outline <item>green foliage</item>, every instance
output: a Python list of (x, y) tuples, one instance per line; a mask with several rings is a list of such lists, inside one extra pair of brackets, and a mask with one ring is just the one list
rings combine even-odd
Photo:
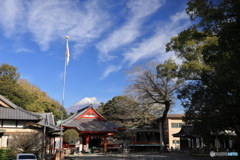
[(186, 109), (185, 121), (194, 125), (195, 129), (203, 134), (214, 133), (219, 133), (219, 131), (230, 130), (234, 130), (237, 135), (237, 141), (238, 151), (240, 151), (240, 117), (240, 62), (240, 15), (239, 11), (240, 7), (240, 1), (230, 0), (221, 0), (217, 1), (213, 0), (189, 0), (187, 11), (193, 21), (197, 19), (198, 23), (187, 30), (181, 32), (177, 37), (173, 37), (170, 43), (167, 44), (167, 51), (173, 50), (178, 57), (182, 58), (183, 63), (180, 69), (181, 73), (188, 82), (186, 86), (179, 91), (179, 97), (182, 101), (183, 105)]
[(32, 102), (32, 103), (25, 105), (25, 109), (32, 112), (37, 112), (41, 113), (48, 112), (52, 112), (54, 115), (56, 120), (61, 119), (61, 111), (63, 108), (63, 114), (65, 118), (67, 114), (64, 108), (55, 100), (49, 97), (46, 93), (41, 91), (41, 89), (31, 84), (26, 80), (19, 79), (21, 80), (18, 80), (19, 85), (22, 86), (23, 90), (35, 98), (34, 99)]
[(20, 76), (19, 72), (18, 74), (17, 72), (17, 68), (13, 66), (9, 65), (5, 63), (3, 63), (0, 67), (0, 81), (6, 81), (14, 83), (16, 83), (18, 79)]
[(76, 142), (76, 140), (80, 139), (79, 138), (79, 134), (76, 130), (72, 129), (70, 129), (66, 130), (63, 134), (63, 138), (65, 142), (71, 143)]
[[(177, 65), (175, 61), (170, 58), (171, 59), (166, 60), (163, 64), (158, 64), (156, 68), (157, 72), (157, 77), (160, 79), (166, 79), (167, 84), (168, 83), (170, 83), (173, 85), (168, 85), (169, 91), (170, 91), (170, 87), (173, 91), (172, 92), (182, 85), (184, 82), (181, 75), (179, 73), (179, 65)], [(171, 92), (169, 92), (170, 95)], [(174, 78), (174, 82), (173, 80)]]
[(18, 74), (17, 72), (17, 68), (7, 64), (2, 64), (2, 66), (0, 66), (0, 94), (2, 95), (20, 107), (24, 108), (25, 106), (26, 105), (32, 103), (34, 97), (26, 92), (24, 90), (18, 83), (18, 79), (20, 76), (19, 72)]
[(7, 160), (15, 157), (14, 156), (14, 155), (10, 149), (6, 148), (0, 148), (0, 160)]
[(105, 104), (100, 105), (97, 109), (98, 112), (102, 115), (108, 120), (117, 124), (122, 125), (126, 127), (135, 127), (141, 124), (148, 123), (150, 123), (157, 118), (156, 115), (156, 108), (152, 107), (147, 107), (140, 104), (135, 101), (132, 97), (128, 96), (124, 95), (126, 96), (116, 96), (114, 97)]
[[(170, 42), (166, 45), (166, 51), (174, 51), (177, 56), (183, 60), (182, 65), (178, 67), (180, 68), (178, 75), (178, 76), (182, 77), (188, 80), (196, 80), (200, 79), (201, 75), (211, 71), (212, 67), (206, 64), (204, 60), (203, 53), (204, 49), (207, 47), (209, 48), (214, 46), (218, 46), (217, 42), (218, 38), (217, 37), (203, 32), (199, 32), (196, 28), (190, 28), (187, 30), (183, 31), (177, 36), (172, 38)], [(213, 53), (217, 53), (215, 52), (213, 51)]]
[(55, 100), (49, 97), (45, 92), (41, 91), (41, 89), (29, 83), (27, 80), (19, 79), (20, 75), (17, 71), (17, 68), (7, 64), (2, 64), (0, 67), (0, 94), (2, 95), (15, 104), (20, 107), (32, 112), (37, 112), (42, 113), (47, 112), (51, 112), (55, 115), (55, 120), (61, 119), (61, 112), (63, 109), (63, 114), (64, 118), (68, 115), (65, 109)]

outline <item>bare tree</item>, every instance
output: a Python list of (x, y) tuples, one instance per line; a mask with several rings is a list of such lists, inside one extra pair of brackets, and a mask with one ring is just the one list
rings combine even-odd
[(38, 132), (34, 132), (26, 133), (18, 132), (14, 134), (13, 133), (12, 137), (9, 142), (9, 147), (16, 153), (23, 152), (27, 153), (34, 152), (38, 152), (43, 149), (42, 142), (42, 135)]
[(173, 60), (169, 59), (164, 62), (164, 64), (156, 64), (155, 62), (151, 62), (140, 66), (138, 66), (127, 72), (128, 81), (130, 82), (125, 91), (129, 94), (135, 95), (135, 96), (141, 104), (149, 107), (158, 106), (159, 108), (159, 124), (161, 135), (160, 139), (161, 145), (162, 143), (163, 148), (166, 148), (166, 142), (165, 135), (163, 130), (164, 126), (164, 122), (169, 111), (173, 100), (175, 91), (183, 84), (183, 80), (180, 78), (178, 78), (178, 66)]

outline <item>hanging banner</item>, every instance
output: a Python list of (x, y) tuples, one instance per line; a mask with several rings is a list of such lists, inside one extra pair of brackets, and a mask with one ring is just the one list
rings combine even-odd
[(188, 147), (191, 148), (191, 140), (192, 139), (188, 138)]
[(200, 145), (199, 138), (196, 138), (196, 148), (200, 148)]

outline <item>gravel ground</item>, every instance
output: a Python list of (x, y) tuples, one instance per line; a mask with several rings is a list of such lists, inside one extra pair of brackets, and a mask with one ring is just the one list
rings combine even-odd
[(238, 158), (236, 157), (210, 157), (210, 153), (209, 155), (207, 154), (203, 155), (203, 154), (196, 155), (192, 155), (185, 153), (140, 153), (122, 154), (105, 154), (101, 153), (103, 154), (86, 154), (69, 156), (65, 156), (65, 160), (233, 160)]

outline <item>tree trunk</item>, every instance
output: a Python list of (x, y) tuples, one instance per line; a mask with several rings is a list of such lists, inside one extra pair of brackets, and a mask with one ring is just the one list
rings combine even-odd
[(167, 142), (166, 141), (164, 129), (164, 123), (166, 119), (168, 112), (170, 108), (170, 104), (171, 100), (169, 101), (164, 102), (165, 106), (165, 109), (161, 118), (160, 117), (160, 122), (161, 122), (159, 127), (161, 127), (161, 132), (163, 132), (159, 134), (163, 137), (161, 137), (163, 145), (162, 148), (163, 146), (162, 151), (164, 152), (168, 152), (166, 145)]

